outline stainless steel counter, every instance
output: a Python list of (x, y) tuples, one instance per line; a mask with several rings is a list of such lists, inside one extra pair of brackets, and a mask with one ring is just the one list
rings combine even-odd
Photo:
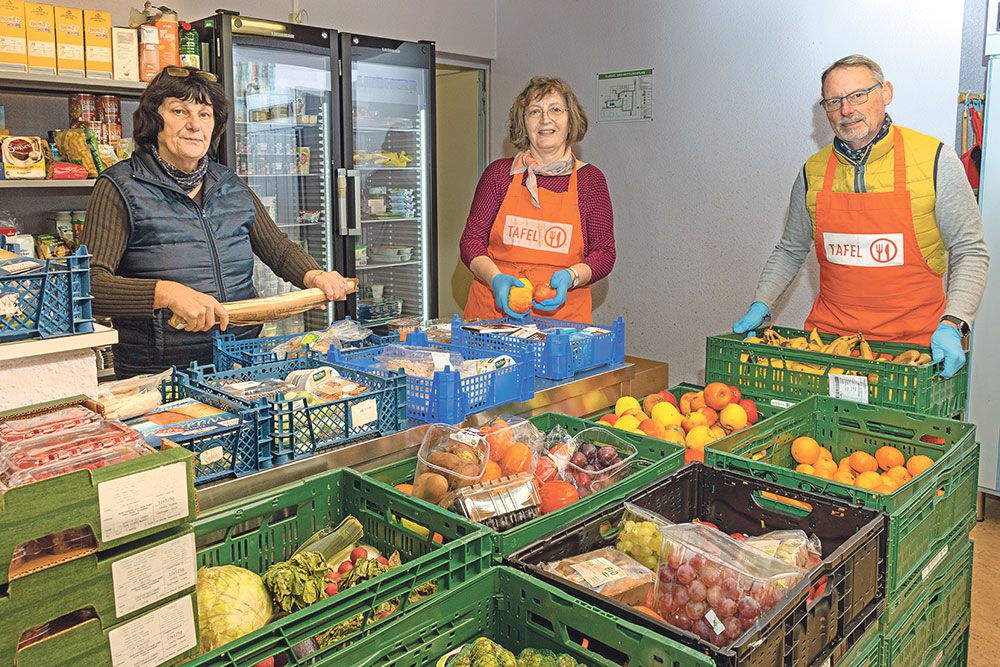
[[(565, 382), (537, 381), (535, 398), (527, 402), (507, 404), (469, 417), (464, 425), (479, 425), (499, 415), (515, 415), (530, 416), (546, 412), (557, 412), (577, 416), (588, 415), (613, 405), (621, 396), (632, 395), (640, 397), (668, 386), (668, 365), (662, 362), (626, 356), (625, 366), (581, 375)], [(341, 446), (320, 454), (241, 478), (224, 480), (206, 485), (198, 490), (198, 502), (202, 510), (237, 500), (320, 472), (345, 466), (366, 470), (415, 455), (427, 426), (422, 424), (394, 434)]]

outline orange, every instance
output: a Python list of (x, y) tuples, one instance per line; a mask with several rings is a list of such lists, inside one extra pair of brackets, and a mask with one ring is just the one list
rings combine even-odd
[(844, 484), (853, 485), (855, 480), (854, 476), (850, 471), (839, 470), (831, 476), (833, 480)]
[(408, 495), (413, 495), (413, 486), (410, 484), (403, 483), (395, 485), (396, 489)]
[(877, 471), (878, 465), (876, 458), (864, 451), (855, 451), (850, 456), (850, 467), (857, 473), (872, 472)]
[(904, 465), (905, 458), (901, 452), (894, 447), (888, 446), (883, 446), (878, 449), (874, 455), (880, 469), (887, 472), (890, 468)]
[(488, 461), (481, 480), (483, 483), (499, 479), (502, 475), (502, 471), (500, 465), (493, 461)]
[(688, 433), (685, 439), (686, 447), (699, 449), (703, 450), (706, 445), (716, 440), (716, 436), (711, 431), (708, 426), (700, 425), (692, 428)]
[(881, 476), (881, 487), (883, 493), (891, 493), (898, 489), (900, 485), (896, 480), (887, 474), (883, 473)]
[(906, 468), (910, 475), (915, 477), (933, 465), (934, 461), (928, 457), (923, 455), (914, 455), (906, 463)]
[(854, 485), (860, 488), (868, 490), (874, 490), (881, 486), (882, 482), (881, 476), (877, 473), (873, 471), (864, 471), (854, 480)]
[(833, 459), (832, 454), (828, 448), (821, 446), (819, 449), (819, 460), (828, 460), (832, 461)]
[(530, 471), (533, 463), (533, 453), (529, 447), (524, 443), (514, 442), (508, 449), (503, 459), (501, 468), (504, 475), (514, 475), (522, 472), (526, 472)]
[(838, 465), (838, 469), (845, 469), (853, 471), (853, 470), (850, 466), (850, 456), (845, 456), (839, 460)]
[(804, 474), (814, 475), (816, 471), (814, 467), (809, 464), (802, 463), (796, 466), (796, 471)]
[(912, 477), (904, 466), (900, 465), (889, 469), (885, 474), (894, 479), (900, 485), (908, 481)]
[(819, 478), (833, 480), (833, 473), (829, 469), (825, 468), (817, 468), (814, 473), (815, 476)]
[(804, 436), (795, 439), (792, 444), (791, 451), (793, 459), (798, 463), (813, 465), (819, 458), (820, 453), (818, 444), (813, 438)]
[(818, 475), (822, 470), (830, 476), (826, 478), (832, 478), (832, 474), (838, 470), (838, 467), (832, 460), (820, 458), (814, 465)]

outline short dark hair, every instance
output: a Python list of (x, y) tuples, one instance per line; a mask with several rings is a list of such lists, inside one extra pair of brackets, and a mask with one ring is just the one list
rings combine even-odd
[(185, 67), (191, 74), (185, 77), (167, 74), (167, 67), (151, 80), (139, 100), (139, 105), (133, 116), (133, 137), (137, 145), (157, 146), (157, 136), (163, 128), (163, 121), (159, 109), (164, 100), (171, 97), (182, 100), (211, 105), (213, 109), (214, 123), (212, 139), (213, 146), (225, 130), (229, 115), (229, 104), (222, 85), (196, 74), (201, 71), (192, 67)]

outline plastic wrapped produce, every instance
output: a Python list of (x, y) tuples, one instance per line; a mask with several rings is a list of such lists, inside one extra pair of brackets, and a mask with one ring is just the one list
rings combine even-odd
[(742, 543), (758, 549), (787, 564), (806, 569), (811, 569), (822, 561), (820, 540), (814, 535), (807, 537), (804, 531), (798, 530), (782, 530), (767, 533), (759, 536), (747, 537)]
[(482, 479), (489, 461), (489, 444), (482, 435), (474, 431), (467, 431), (443, 424), (433, 424), (426, 431), (419, 449), (412, 494), (426, 501), (446, 507), (451, 506), (457, 489), (474, 485)]
[(0, 452), (8, 445), (39, 436), (58, 433), (100, 421), (100, 415), (82, 406), (74, 405), (44, 413), (11, 419), (0, 423)]
[(656, 578), (654, 572), (625, 554), (610, 547), (600, 549), (544, 564), (543, 568), (587, 589), (629, 605), (644, 605)]
[(387, 371), (394, 371), (401, 370), (407, 375), (426, 378), (431, 378), (435, 371), (440, 371), (448, 368), (459, 371), (465, 361), (461, 354), (429, 348), (393, 344), (387, 346), (383, 351), (375, 367)]
[(351, 319), (336, 322), (324, 330), (307, 333), (279, 345), (273, 350), (279, 360), (289, 355), (304, 350), (307, 346), (312, 351), (326, 355), (331, 347), (335, 349), (341, 349), (345, 343), (354, 343), (363, 341), (374, 333)]
[(661, 551), (664, 545), (664, 537), (661, 529), (674, 524), (655, 513), (627, 502), (623, 505), (625, 509), (620, 525), (618, 540), (615, 548), (648, 567), (655, 570), (661, 559)]
[(660, 527), (663, 541), (654, 590), (650, 606), (669, 623), (721, 648), (730, 645), (748, 630), (778, 602), (780, 598), (804, 576), (805, 570), (787, 564), (753, 547), (749, 547), (714, 528), (702, 524), (686, 523)]
[(99, 386), (97, 402), (102, 415), (108, 420), (125, 420), (147, 414), (162, 404), (162, 397), (159, 388), (161, 384), (169, 378), (172, 371), (167, 371), (154, 375), (142, 375), (127, 379), (106, 383)]
[(562, 479), (573, 484), (578, 490), (581, 498), (609, 487), (629, 474), (631, 470), (631, 463), (637, 454), (637, 450), (635, 446), (606, 429), (595, 427), (582, 430), (573, 437), (570, 443), (563, 442), (548, 451), (551, 456)]

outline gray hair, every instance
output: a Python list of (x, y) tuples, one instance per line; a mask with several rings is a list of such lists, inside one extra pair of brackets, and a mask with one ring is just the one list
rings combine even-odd
[(826, 79), (832, 71), (839, 68), (854, 67), (867, 67), (878, 84), (885, 84), (885, 77), (882, 69), (873, 59), (861, 54), (854, 54), (839, 59), (826, 68), (821, 75), (821, 95), (823, 95), (823, 88)]

